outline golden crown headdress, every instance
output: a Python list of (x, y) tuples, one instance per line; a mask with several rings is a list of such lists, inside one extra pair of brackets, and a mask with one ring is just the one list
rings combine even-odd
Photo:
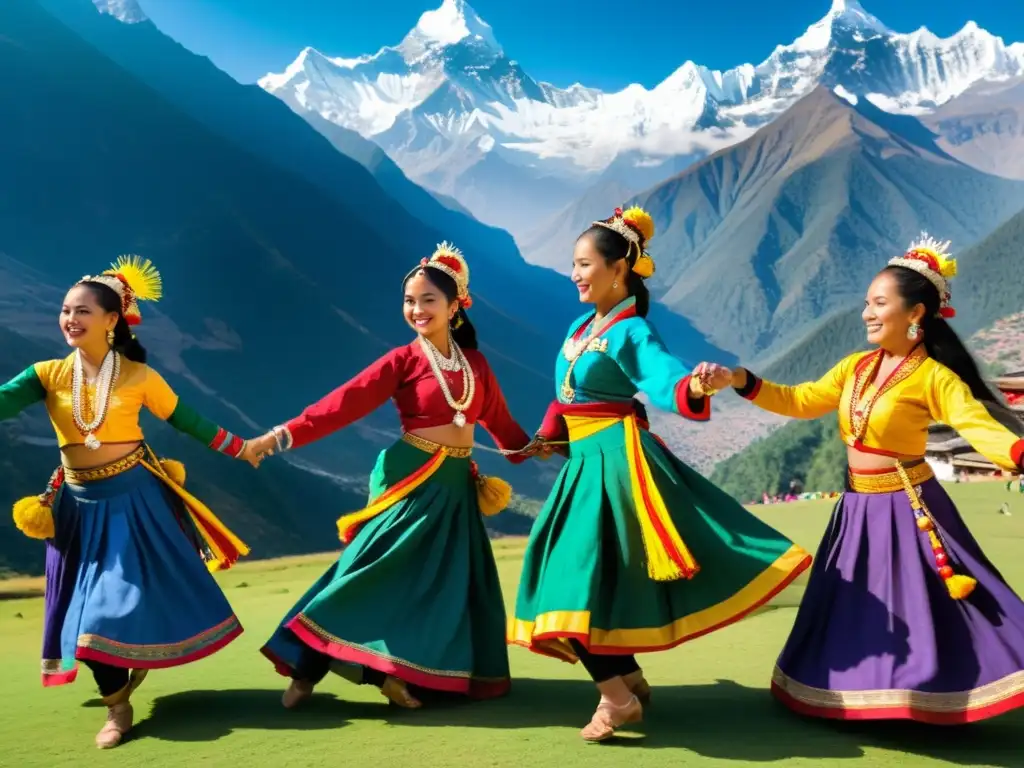
[(421, 260), (421, 266), (437, 269), (452, 278), (456, 285), (458, 302), (461, 308), (468, 309), (472, 306), (472, 301), (469, 291), (469, 281), (470, 273), (468, 265), (461, 251), (451, 243), (445, 241), (438, 245), (432, 256)]
[(620, 207), (615, 209), (614, 215), (606, 220), (592, 222), (592, 226), (600, 226), (616, 232), (625, 238), (629, 244), (627, 259), (632, 259), (631, 270), (645, 280), (655, 273), (655, 263), (646, 250), (647, 245), (654, 235), (655, 229), (652, 217), (642, 208), (635, 206), (624, 210)]
[(955, 316), (955, 310), (951, 305), (951, 291), (949, 282), (957, 273), (957, 263), (949, 251), (950, 241), (938, 241), (923, 231), (919, 238), (912, 243), (903, 255), (889, 260), (889, 266), (898, 266), (914, 270), (930, 281), (936, 288), (940, 296), (939, 316), (949, 319)]
[(138, 301), (159, 301), (162, 297), (162, 278), (150, 260), (133, 255), (121, 255), (110, 268), (99, 275), (86, 275), (80, 279), (79, 284), (88, 281), (102, 284), (112, 289), (121, 299), (123, 316), (129, 325), (138, 325), (142, 320)]

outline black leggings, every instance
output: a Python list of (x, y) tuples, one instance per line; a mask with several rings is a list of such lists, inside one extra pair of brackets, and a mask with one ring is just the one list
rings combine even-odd
[(129, 683), (130, 669), (118, 667), (95, 661), (86, 660), (82, 662), (91, 670), (101, 695), (105, 698), (117, 693)]
[[(292, 674), (292, 678), (316, 685), (324, 678), (329, 671), (331, 657), (304, 645), (297, 664)], [(387, 674), (363, 665), (361, 684), (369, 684), (380, 688), (384, 683)]]
[(610, 655), (596, 654), (589, 651), (577, 640), (570, 638), (569, 642), (584, 667), (595, 683), (601, 683), (619, 676), (624, 676), (640, 670), (634, 655)]

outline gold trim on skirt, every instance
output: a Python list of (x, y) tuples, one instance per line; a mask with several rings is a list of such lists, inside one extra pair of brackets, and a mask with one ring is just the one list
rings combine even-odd
[(84, 469), (75, 469), (64, 466), (64, 479), (66, 483), (80, 485), (86, 483), (99, 481), (113, 477), (129, 470), (140, 464), (145, 456), (145, 448), (141, 445), (130, 454), (113, 462), (99, 467)]
[[(848, 470), (849, 488), (853, 493), (872, 494), (882, 494), (893, 493), (906, 490), (906, 486), (897, 468), (881, 473), (859, 473), (852, 469)], [(903, 465), (912, 486), (916, 486), (935, 478), (931, 466), (923, 459), (920, 463), (909, 466)]]
[(442, 445), (410, 433), (404, 433), (402, 440), (410, 445), (427, 453), (434, 454), (441, 450), (445, 455), (455, 458), (469, 458), (472, 453), (472, 448), (464, 447), (455, 447)]

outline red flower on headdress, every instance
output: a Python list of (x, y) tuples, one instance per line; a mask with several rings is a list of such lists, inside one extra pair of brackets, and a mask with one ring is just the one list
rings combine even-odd
[(614, 211), (614, 215), (617, 217), (621, 217), (623, 211), (621, 207), (617, 207)]
[(919, 260), (925, 262), (932, 271), (940, 272), (940, 267), (936, 259), (930, 254), (923, 252), (914, 250), (907, 253), (905, 258)]
[(437, 256), (435, 259), (436, 262), (443, 264), (457, 273), (461, 273), (462, 269), (460, 261), (456, 258), (448, 256)]
[(471, 297), (468, 295), (458, 299), (459, 304), (463, 309), (467, 310), (471, 307), (473, 302)]

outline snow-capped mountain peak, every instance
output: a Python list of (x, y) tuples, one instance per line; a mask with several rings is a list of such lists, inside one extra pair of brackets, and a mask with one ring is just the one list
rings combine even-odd
[(838, 33), (846, 33), (861, 41), (883, 35), (894, 34), (885, 24), (865, 10), (857, 0), (833, 0), (830, 10), (824, 17), (810, 27), (790, 45), (777, 47), (776, 52), (787, 51), (812, 52), (824, 51), (832, 45)]
[[(529, 200), (549, 210), (599, 180), (642, 189), (713, 151), (743, 140), (822, 84), (848, 101), (863, 100), (889, 112), (914, 113), (936, 108), (980, 81), (1024, 75), (1024, 44), (1008, 45), (970, 21), (952, 37), (941, 39), (924, 28), (906, 34), (893, 31), (855, 0), (831, 0), (827, 13), (789, 44), (778, 46), (765, 61), (718, 72), (688, 60), (652, 89), (634, 83), (616, 92), (606, 92), (578, 83), (567, 88), (536, 81), (504, 53), (492, 30), (464, 0), (444, 0), (437, 9), (425, 12), (400, 44), (357, 59), (333, 59), (307, 48), (282, 74), (268, 74), (259, 84), (301, 111), (309, 111), (377, 142), (413, 181), (455, 198), (485, 222), (506, 226), (497, 215), (515, 211), (516, 222), (529, 219)], [(514, 203), (503, 199), (518, 188)]]
[(148, 18), (136, 0), (92, 0), (95, 6), (99, 12), (110, 15), (125, 23), (131, 24), (145, 22)]
[(403, 42), (403, 45), (413, 39), (424, 46), (435, 47), (442, 47), (456, 44), (468, 38), (483, 43), (498, 54), (502, 53), (502, 48), (494, 36), (492, 28), (482, 20), (470, 5), (463, 0), (444, 0), (438, 9), (424, 12), (416, 25)]

